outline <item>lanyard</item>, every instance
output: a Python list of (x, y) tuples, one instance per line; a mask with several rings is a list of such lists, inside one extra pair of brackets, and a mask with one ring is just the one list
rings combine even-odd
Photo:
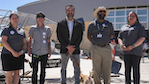
[[(100, 28), (99, 26), (99, 22), (96, 21), (98, 30), (99, 30), (99, 33), (103, 32), (104, 28)], [(104, 22), (103, 24), (105, 24)]]

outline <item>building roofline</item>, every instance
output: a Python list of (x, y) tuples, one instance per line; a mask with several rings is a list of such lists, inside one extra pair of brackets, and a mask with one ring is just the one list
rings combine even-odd
[(39, 0), (37, 1), (33, 1), (35, 2), (28, 3), (24, 5), (17, 7), (17, 9), (23, 7), (35, 4), (47, 1), (49, 0)]

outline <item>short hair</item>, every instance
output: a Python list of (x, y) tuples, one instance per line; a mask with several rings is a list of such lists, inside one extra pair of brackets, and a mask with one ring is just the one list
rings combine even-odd
[(75, 11), (75, 7), (72, 5), (68, 5), (65, 7), (65, 11), (67, 7), (73, 7)]

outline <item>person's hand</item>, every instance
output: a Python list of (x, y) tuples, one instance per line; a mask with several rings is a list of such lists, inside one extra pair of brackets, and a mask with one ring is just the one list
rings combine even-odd
[(123, 46), (122, 47), (123, 51), (131, 51), (133, 49), (132, 46), (127, 46), (129, 47)]
[(70, 45), (67, 47), (69, 54), (72, 54), (75, 50), (74, 46), (75, 47), (74, 45)]
[(126, 46), (123, 46), (121, 47), (123, 51), (127, 51), (127, 50)]
[(19, 56), (23, 54), (21, 51), (19, 52), (18, 53)]
[(127, 49), (127, 51), (131, 51), (133, 49), (132, 46), (128, 46)]
[(12, 55), (15, 57), (19, 57), (19, 54), (18, 53), (14, 51), (13, 53), (12, 51)]

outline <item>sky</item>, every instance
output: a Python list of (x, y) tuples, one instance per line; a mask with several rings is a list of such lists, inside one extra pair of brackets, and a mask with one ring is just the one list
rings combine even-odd
[(0, 0), (0, 9), (5, 10), (17, 11), (17, 7), (24, 5), (28, 3), (30, 3), (36, 1), (40, 1), (38, 0)]

